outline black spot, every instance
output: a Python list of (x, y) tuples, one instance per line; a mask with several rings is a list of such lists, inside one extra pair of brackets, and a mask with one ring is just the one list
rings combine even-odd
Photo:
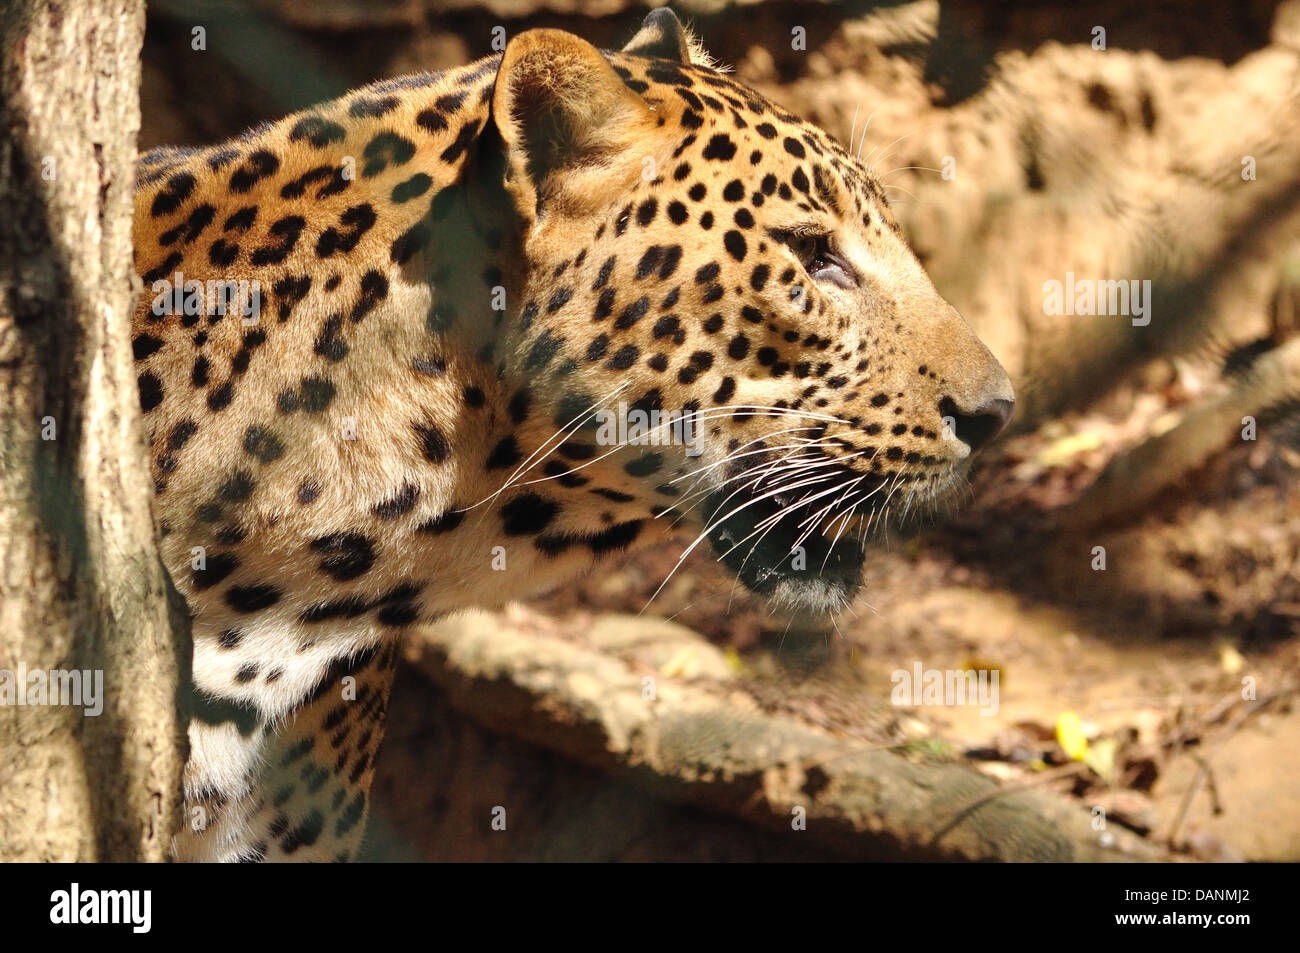
[(408, 139), (390, 131), (386, 131), (375, 135), (364, 149), (363, 154), (366, 163), (362, 171), (363, 178), (370, 178), (384, 171), (390, 163), (397, 165), (405, 164), (415, 153), (415, 144)]
[(431, 239), (433, 234), (432, 226), (426, 220), (421, 220), (414, 225), (395, 240), (390, 249), (390, 259), (397, 264), (404, 264), (427, 245)]
[(446, 437), (435, 424), (414, 424), (414, 429), (421, 442), (422, 453), (429, 462), (441, 464), (451, 456), (451, 447)]
[(138, 377), (139, 395), (141, 409), (145, 412), (149, 412), (162, 402), (164, 394), (161, 379), (154, 372), (145, 372)]
[(351, 252), (365, 233), (375, 224), (377, 217), (373, 207), (367, 202), (345, 209), (340, 218), (341, 230), (331, 226), (324, 231), (318, 238), (315, 251), (319, 258), (328, 258), (336, 252)]
[(554, 419), (555, 426), (565, 430), (580, 418), (586, 418), (580, 429), (596, 429), (596, 424), (589, 413), (596, 403), (594, 398), (586, 394), (569, 393), (561, 396)]
[(624, 467), (625, 472), (634, 477), (644, 477), (657, 472), (663, 467), (663, 456), (658, 453), (650, 453), (628, 462)]
[(410, 602), (399, 602), (383, 607), (377, 615), (377, 620), (384, 625), (400, 627), (411, 624), (419, 617), (420, 609), (419, 604)]
[(644, 253), (638, 264), (636, 271), (636, 278), (639, 280), (643, 279), (652, 273), (658, 265), (662, 252), (661, 246), (656, 245), (651, 245)]
[(648, 198), (637, 207), (636, 218), (639, 226), (645, 227), (653, 221), (657, 211), (657, 201), (653, 198)]
[(350, 104), (348, 112), (354, 118), (376, 118), (381, 117), (396, 108), (401, 100), (395, 96), (389, 96), (380, 98), (359, 98)]
[(564, 306), (572, 297), (572, 288), (567, 287), (556, 290), (547, 304), (547, 314), (554, 313)]
[(302, 483), (298, 489), (297, 494), (297, 499), (299, 503), (305, 505), (315, 501), (320, 496), (321, 488), (318, 483), (312, 480), (307, 480)]
[[(333, 619), (354, 619), (372, 610), (373, 606), (358, 595), (348, 595), (347, 598), (337, 599), (333, 602), (319, 602), (304, 609), (302, 615), (298, 616), (298, 621), (310, 624)], [(334, 720), (334, 714), (340, 710), (336, 709), (330, 715), (330, 720)], [(347, 708), (342, 706), (342, 714), (346, 714)]]
[(616, 260), (616, 256), (611, 256), (602, 264), (597, 277), (592, 286), (592, 291), (599, 290), (605, 286), (612, 272)]
[(747, 252), (747, 244), (743, 236), (740, 232), (733, 230), (729, 230), (724, 237), (724, 245), (730, 255), (737, 261), (743, 261)]
[(500, 469), (516, 465), (523, 457), (516, 440), (513, 436), (507, 436), (497, 443), (489, 455), (485, 464), (487, 470)]
[(423, 523), (416, 529), (420, 532), (436, 535), (452, 531), (465, 520), (466, 512), (450, 510)]
[(269, 234), (279, 242), (260, 247), (253, 252), (250, 259), (252, 264), (258, 267), (282, 263), (294, 249), (305, 223), (305, 219), (300, 216), (288, 216), (275, 222), (269, 229)]
[(360, 282), (360, 295), (349, 316), (351, 322), (359, 322), (382, 301), (387, 297), (389, 289), (388, 279), (379, 271), (371, 269), (364, 274)]
[(288, 199), (294, 199), (302, 197), (310, 185), (317, 182), (327, 181), (333, 178), (335, 171), (334, 167), (328, 164), (324, 164), (309, 170), (297, 178), (285, 184), (281, 189), (281, 197)]
[(641, 298), (625, 307), (613, 326), (620, 331), (632, 326), (645, 316), (649, 309), (650, 303), (648, 296), (642, 296)]
[(439, 155), (442, 162), (453, 163), (460, 157), (474, 140), (477, 133), (480, 121), (476, 119), (468, 123), (460, 129), (454, 141)]
[(175, 425), (168, 437), (167, 444), (169, 451), (176, 452), (180, 450), (197, 431), (198, 427), (191, 419), (185, 419)]
[(527, 418), (529, 412), (531, 396), (527, 388), (521, 388), (512, 396), (508, 406), (508, 412), (515, 423), (523, 423)]
[(509, 535), (526, 535), (539, 533), (548, 526), (559, 512), (559, 505), (535, 494), (526, 494), (513, 500), (502, 508), (504, 531)]
[(381, 502), (373, 507), (372, 514), (383, 520), (393, 520), (411, 511), (416, 505), (420, 497), (420, 487), (406, 482), (394, 496)]
[(562, 338), (554, 336), (548, 328), (539, 336), (534, 343), (524, 365), (525, 372), (536, 371), (546, 366), (554, 356), (563, 342)]
[(152, 202), (150, 212), (151, 216), (156, 218), (171, 214), (187, 199), (192, 192), (196, 183), (194, 176), (188, 173), (180, 172), (168, 179), (166, 187), (157, 194)]
[(313, 413), (322, 412), (328, 407), (337, 392), (335, 386), (328, 378), (318, 377), (303, 378), (300, 387), (302, 407), (308, 412)]
[[(141, 275), (144, 285), (151, 285), (155, 282), (168, 278), (174, 269), (182, 263), (184, 257), (178, 252), (171, 252), (162, 263)], [(157, 316), (152, 319), (157, 321)]]
[(604, 366), (612, 370), (627, 370), (635, 363), (639, 355), (639, 348), (635, 345), (629, 344), (623, 346)]
[(238, 193), (248, 193), (258, 181), (272, 175), (279, 169), (280, 163), (278, 158), (272, 153), (266, 150), (257, 150), (249, 155), (231, 177), (229, 184), (231, 191)]
[(340, 335), (343, 323), (343, 315), (337, 313), (327, 318), (314, 343), (314, 352), (333, 362), (341, 361), (348, 353), (349, 347)]
[(207, 401), (208, 408), (215, 412), (225, 409), (232, 402), (234, 394), (234, 380), (229, 380), (208, 394)]
[(399, 204), (420, 196), (430, 188), (432, 181), (430, 176), (422, 172), (414, 175), (409, 179), (394, 186), (391, 195), (391, 199), (394, 203)]
[(272, 289), (277, 299), (278, 320), (282, 322), (286, 321), (292, 312), (293, 308), (306, 296), (311, 286), (311, 277), (307, 275), (297, 276), (286, 275), (275, 282)]
[(419, 126), (428, 131), (435, 133), (444, 131), (449, 127), (445, 118), (433, 109), (423, 109), (416, 117), (416, 121)]
[(621, 503), (631, 502), (636, 499), (634, 496), (615, 490), (604, 488), (595, 488), (589, 492), (614, 502)]
[(263, 584), (257, 585), (231, 587), (224, 595), (224, 600), (227, 606), (240, 613), (249, 613), (259, 611), (276, 604), (282, 595), (281, 590), (272, 585)]
[(281, 849), (286, 854), (292, 854), (300, 847), (313, 845), (318, 839), (324, 827), (324, 819), (322, 813), (318, 810), (313, 810), (297, 827), (285, 834), (281, 841)]
[(162, 339), (146, 334), (140, 334), (133, 339), (133, 353), (135, 360), (142, 360), (153, 354), (162, 347), (164, 343)]
[(163, 247), (170, 246), (180, 239), (184, 245), (191, 244), (211, 222), (215, 214), (215, 208), (206, 203), (194, 208), (186, 220), (159, 236), (159, 244)]
[(196, 590), (205, 590), (219, 583), (232, 573), (239, 565), (239, 561), (236, 555), (232, 553), (219, 553), (206, 557), (204, 569), (196, 569), (192, 571), (192, 584)]
[(346, 136), (346, 130), (342, 125), (317, 116), (308, 116), (298, 121), (290, 132), (289, 137), (290, 141), (308, 140), (313, 147), (320, 149), (332, 143), (342, 141)]
[(217, 491), (218, 498), (226, 502), (241, 502), (249, 498), (255, 486), (255, 482), (251, 474), (244, 470), (237, 470), (225, 481), (219, 487)]
[(666, 251), (663, 263), (659, 271), (659, 278), (662, 280), (669, 278), (676, 270), (682, 258), (682, 249), (680, 245), (672, 245)]
[(243, 447), (246, 452), (263, 463), (270, 463), (282, 457), (285, 451), (284, 443), (272, 432), (261, 426), (255, 425), (247, 429), (244, 436)]
[(720, 273), (720, 267), (716, 262), (712, 262), (697, 269), (695, 276), (695, 282), (698, 284), (705, 284), (714, 281)]
[(335, 533), (312, 540), (311, 550), (325, 555), (320, 564), (320, 569), (338, 581), (348, 581), (363, 575), (373, 566), (376, 556), (374, 543), (365, 536), (355, 533)]
[(728, 161), (732, 159), (736, 152), (736, 146), (727, 134), (719, 133), (712, 136), (703, 151), (704, 158), (713, 160)]
[(785, 151), (796, 158), (805, 158), (806, 151), (802, 143), (795, 139), (790, 137), (786, 137), (783, 142)]

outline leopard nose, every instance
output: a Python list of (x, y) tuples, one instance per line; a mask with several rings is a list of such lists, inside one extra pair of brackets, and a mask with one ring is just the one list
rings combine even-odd
[(979, 451), (1003, 431), (1010, 420), (1014, 410), (1014, 399), (998, 398), (989, 399), (970, 410), (963, 410), (950, 398), (945, 397), (940, 404), (940, 413), (947, 420), (951, 420), (951, 427), (956, 437), (969, 446), (972, 454)]

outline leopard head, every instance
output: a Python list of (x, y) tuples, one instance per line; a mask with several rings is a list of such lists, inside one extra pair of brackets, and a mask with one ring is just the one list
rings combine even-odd
[[(938, 294), (904, 237), (875, 175), (827, 134), (712, 68), (672, 13), (660, 9), (620, 53), (602, 53), (572, 34), (548, 29), (520, 34), (505, 49), (491, 110), (504, 158), (502, 178), (519, 225), (521, 312), (511, 331), (508, 372), (526, 379), (552, 412), (551, 450), (562, 474), (574, 472), (695, 531), (749, 588), (799, 609), (832, 610), (844, 605), (859, 587), (866, 536), (895, 514), (941, 503), (960, 487), (971, 457), (1003, 430), (1015, 396), (1006, 372), (955, 309)], [(632, 439), (643, 419), (653, 433), (639, 443)], [(618, 418), (644, 411), (624, 428)]]

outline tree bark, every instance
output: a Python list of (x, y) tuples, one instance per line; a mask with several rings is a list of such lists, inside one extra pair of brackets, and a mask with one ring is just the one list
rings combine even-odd
[[(176, 686), (189, 684), (188, 618), (159, 558), (150, 508), (151, 486), (130, 347), (130, 319), (135, 283), (131, 253), (132, 195), (144, 13), (142, 0), (11, 0), (0, 8), (0, 414), (0, 669), (10, 672), (11, 697), (0, 696), (0, 861), (164, 861), (180, 814), (181, 776), (187, 748)], [(30, 700), (31, 673), (74, 670), (102, 675), (102, 714), (84, 714), (93, 704), (10, 704)], [(15, 684), (20, 666), (29, 673), (27, 685)]]

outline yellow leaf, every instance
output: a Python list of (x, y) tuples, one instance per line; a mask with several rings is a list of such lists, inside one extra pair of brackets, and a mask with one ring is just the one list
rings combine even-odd
[(1083, 453), (1102, 447), (1102, 436), (1095, 432), (1083, 432), (1066, 436), (1054, 441), (1037, 453), (1037, 462), (1044, 467), (1056, 467), (1068, 465), (1074, 458)]
[(1219, 646), (1219, 659), (1221, 668), (1225, 674), (1234, 675), (1240, 672), (1244, 666), (1245, 660), (1235, 647), (1228, 644)]
[(1078, 715), (1072, 711), (1066, 711), (1059, 715), (1056, 726), (1056, 737), (1063, 750), (1072, 760), (1079, 761), (1084, 759), (1088, 751), (1088, 744), (1081, 721)]
[(1117, 776), (1116, 763), (1118, 745), (1114, 738), (1101, 738), (1087, 748), (1083, 761), (1100, 777), (1109, 784), (1114, 784)]
[(724, 650), (724, 659), (727, 665), (734, 671), (740, 674), (748, 674), (749, 670), (747, 666), (736, 649), (732, 646), (726, 646)]
[(660, 674), (669, 678), (692, 678), (698, 673), (699, 665), (697, 654), (689, 645), (678, 650), (664, 663), (660, 667)]

